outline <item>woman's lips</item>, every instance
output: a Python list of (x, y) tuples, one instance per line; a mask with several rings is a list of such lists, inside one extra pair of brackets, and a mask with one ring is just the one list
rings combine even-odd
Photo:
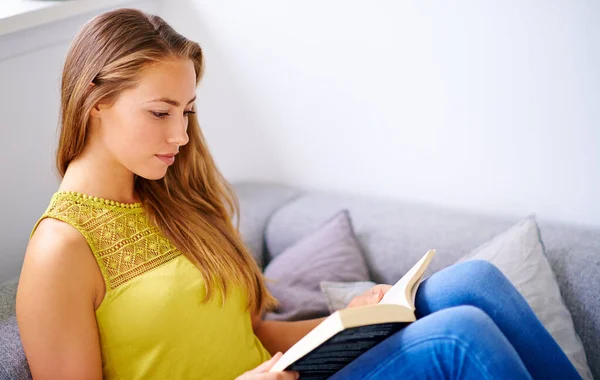
[(171, 165), (173, 164), (175, 160), (175, 156), (173, 155), (157, 155), (155, 156), (161, 160), (161, 161), (170, 166)]

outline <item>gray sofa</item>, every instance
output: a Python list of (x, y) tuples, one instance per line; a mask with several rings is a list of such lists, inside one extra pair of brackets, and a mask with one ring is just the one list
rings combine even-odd
[[(507, 229), (523, 217), (508, 218), (477, 214), (420, 204), (333, 193), (307, 191), (277, 184), (244, 182), (235, 184), (241, 208), (241, 231), (256, 260), (263, 265), (342, 208), (346, 208), (350, 211), (354, 227), (365, 252), (373, 282), (394, 283), (427, 249), (435, 247), (438, 253), (430, 266), (433, 272), (450, 265), (474, 248)], [(563, 296), (573, 318), (576, 329), (585, 347), (589, 365), (595, 378), (600, 378), (600, 229), (556, 223), (539, 220), (540, 227), (547, 255), (555, 273)], [(30, 378), (26, 362), (18, 336), (14, 315), (14, 291), (17, 285), (13, 281), (0, 286), (0, 380)]]

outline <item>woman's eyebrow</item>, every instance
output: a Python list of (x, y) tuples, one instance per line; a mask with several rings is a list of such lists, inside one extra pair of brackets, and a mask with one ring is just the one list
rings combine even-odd
[[(156, 102), (164, 102), (172, 105), (176, 107), (177, 107), (181, 104), (177, 101), (169, 98), (161, 97), (163, 98), (158, 98), (147, 102), (145, 103)], [(196, 96), (195, 96), (186, 104), (189, 104), (196, 100)]]

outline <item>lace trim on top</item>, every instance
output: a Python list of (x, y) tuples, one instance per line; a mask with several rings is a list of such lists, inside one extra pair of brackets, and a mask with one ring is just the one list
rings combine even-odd
[(114, 289), (140, 275), (182, 254), (168, 239), (163, 236), (157, 228), (151, 225), (140, 203), (134, 203), (126, 204), (71, 191), (61, 191), (55, 193), (49, 207), (42, 217), (50, 217), (64, 221), (79, 230), (86, 239), (99, 265), (107, 285), (107, 289)]

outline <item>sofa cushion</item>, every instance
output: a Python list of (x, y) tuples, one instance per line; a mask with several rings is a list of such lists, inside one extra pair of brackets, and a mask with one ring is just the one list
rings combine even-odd
[(15, 315), (15, 304), (17, 284), (17, 279), (0, 284), (0, 380), (14, 380), (31, 379), (28, 364), (22, 347)]
[(281, 303), (275, 313), (267, 313), (264, 319), (273, 320), (296, 320), (316, 318), (328, 315), (329, 311), (319, 287), (320, 282), (324, 280), (339, 281), (349, 281), (368, 280), (369, 276), (368, 269), (364, 260), (363, 254), (353, 230), (351, 219), (347, 209), (338, 212), (321, 226), (287, 249), (267, 266), (264, 272), (265, 276), (268, 280), (267, 285), (272, 294)]
[(539, 221), (540, 229), (544, 244), (545, 252), (556, 276), (562, 296), (573, 318), (576, 330), (584, 345), (589, 365), (595, 378), (600, 380), (600, 298), (597, 293), (600, 288), (600, 232), (592, 227), (565, 225), (554, 222), (547, 222)]
[(22, 347), (15, 315), (10, 317), (0, 321), (0, 380), (4, 380), (2, 376), (7, 380), (20, 380), (31, 379), (31, 376), (26, 358)]
[(15, 316), (16, 297), (16, 293), (18, 282), (16, 278), (12, 280), (0, 283), (0, 322), (11, 317)]

